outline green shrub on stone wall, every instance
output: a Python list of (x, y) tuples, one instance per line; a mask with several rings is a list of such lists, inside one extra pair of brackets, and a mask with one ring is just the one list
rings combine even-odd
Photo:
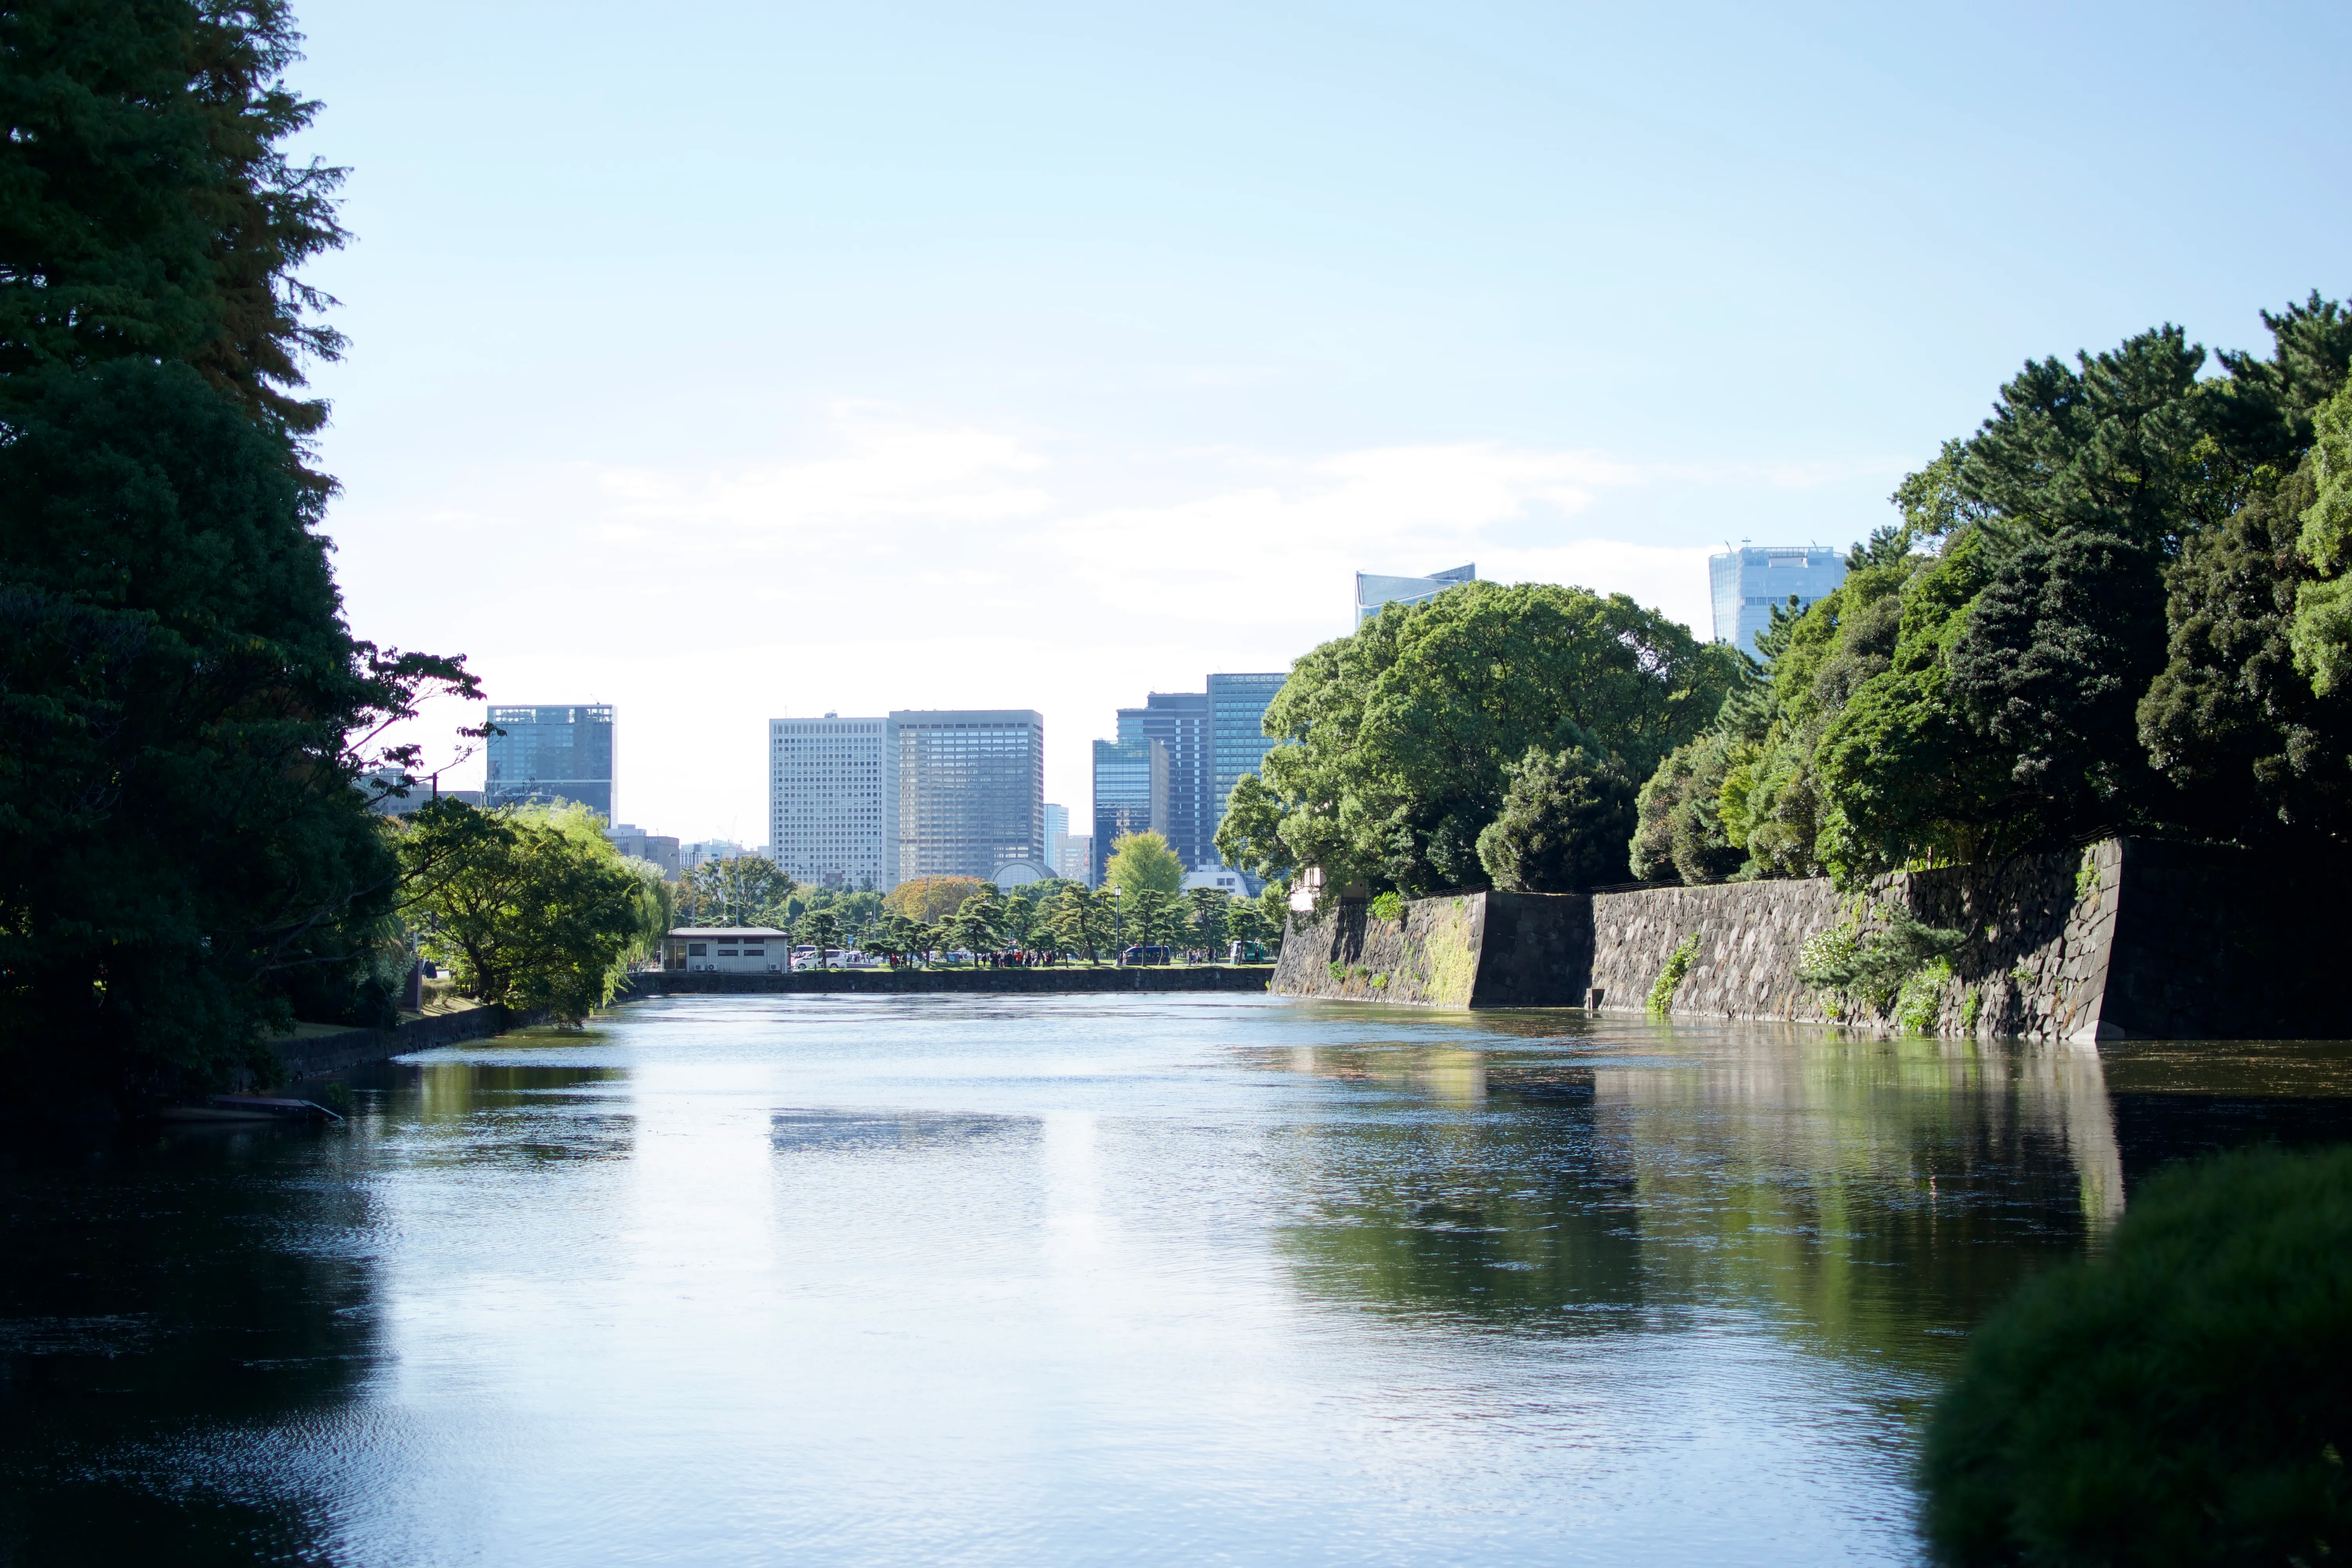
[(1945, 991), (1954, 973), (1948, 958), (1938, 956), (1904, 979), (1896, 997), (1895, 1016), (1904, 1028), (1919, 1033), (1932, 1033), (1940, 1018)]
[(1698, 952), (1699, 940), (1697, 933), (1694, 932), (1686, 936), (1671, 953), (1650, 992), (1646, 1003), (1647, 1010), (1656, 1015), (1668, 1013), (1680, 984), (1695, 963)]
[(1375, 896), (1370, 900), (1369, 913), (1372, 919), (1387, 921), (1402, 921), (1405, 911), (1405, 900), (1398, 892), (1389, 891)]
[(1985, 1564), (2322, 1564), (2352, 1553), (2352, 1147), (2311, 1153), (2252, 1151), (2172, 1170), (2138, 1191), (2101, 1257), (2047, 1273), (2019, 1292), (1976, 1332), (1962, 1370), (1933, 1410), (1923, 1460), (1926, 1530), (1937, 1560), (1958, 1568)]

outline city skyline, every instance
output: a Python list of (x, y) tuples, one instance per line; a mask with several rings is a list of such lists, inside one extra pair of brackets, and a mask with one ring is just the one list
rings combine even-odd
[[(2175, 320), (2207, 347), (2260, 347), (2258, 311), (2341, 283), (2352, 216), (2307, 194), (2330, 187), (2344, 95), (2293, 84), (2333, 57), (2345, 17), (2315, 9), (2287, 26), (2305, 50), (2184, 8), (2037, 17), (2030, 49), (1939, 13), (1887, 13), (1822, 50), (1815, 29), (1732, 8), (1685, 13), (1528, 8), (1364, 16), (1342, 62), (1305, 14), (1196, 11), (1171, 51), (1141, 14), (1014, 11), (998, 18), (696, 5), (677, 28), (556, 27), (539, 8), (373, 7), (335, 0), (304, 6), (299, 90), (325, 106), (296, 151), (352, 170), (344, 219), (360, 242), (309, 268), (351, 349), (312, 376), (334, 408), (317, 461), (342, 485), (325, 518), (354, 632), (385, 645), (464, 654), (498, 701), (577, 693), (627, 715), (625, 815), (688, 836), (762, 839), (765, 719), (1016, 701), (1046, 716), (1048, 796), (1080, 808), (1091, 738), (1141, 691), (1188, 689), (1201, 669), (1276, 669), (1346, 627), (1349, 574), (1477, 563), (1481, 576), (1621, 591), (1706, 633), (1706, 558), (1728, 536), (1848, 543), (1889, 520), (1894, 486), (1987, 416), (1990, 390), (2020, 368)], [(2221, 188), (2284, 216), (2257, 247), (2178, 226), (2178, 192)], [(680, 255), (720, 332), (614, 332), (614, 321), (671, 318)], [(2093, 184), (2060, 171), (2037, 128), (2063, 91)], [(416, 728), (439, 768), (480, 710), (448, 707)], [(2187, 116), (2137, 84), (2179, 79), (2240, 110)], [(480, 121), (418, 113), (417, 83), (474, 97)], [(483, 276), (528, 279), (485, 314)], [(443, 22), (469, 40), (457, 58), (433, 43)], [(2028, 244), (2050, 233), (2100, 235), (2098, 246)]]

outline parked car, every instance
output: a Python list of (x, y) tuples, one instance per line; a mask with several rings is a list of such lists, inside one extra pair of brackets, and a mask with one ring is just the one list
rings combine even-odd
[(1122, 965), (1163, 964), (1171, 963), (1171, 948), (1161, 944), (1135, 944), (1125, 949), (1120, 955), (1119, 962)]
[(1228, 963), (1260, 963), (1266, 962), (1270, 956), (1265, 943), (1255, 941), (1236, 941), (1230, 942), (1227, 959)]

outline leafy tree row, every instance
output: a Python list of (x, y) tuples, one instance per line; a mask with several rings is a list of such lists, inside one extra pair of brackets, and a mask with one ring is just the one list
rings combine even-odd
[(2351, 314), (2315, 295), (2263, 321), (2273, 338), (2269, 355), (2224, 352), (2210, 376), (2204, 349), (2166, 325), (2104, 353), (2032, 363), (2001, 389), (1991, 417), (1897, 489), (1899, 519), (1851, 552), (1845, 583), (1801, 613), (1779, 612), (1759, 641), (1764, 674), (1734, 692), (1713, 727), (1666, 758), (1640, 793), (1635, 873), (1690, 881), (1828, 873), (1846, 882), (1906, 866), (1967, 862), (2123, 832), (2177, 832), (2276, 847), (2340, 845), (2352, 828), (2352, 710), (2341, 680), (2352, 659), (2346, 542), (2352, 535)]
[(1265, 731), (1279, 742), (1234, 786), (1215, 840), (1225, 861), (1278, 879), (1317, 868), (1328, 889), (1399, 890), (1409, 895), (1491, 885), (1550, 891), (1626, 879), (1636, 783), (1706, 730), (1748, 676), (1743, 659), (1622, 595), (1601, 596), (1580, 588), (1471, 582), (1418, 605), (1391, 605), (1354, 632), (1301, 657), (1265, 714)]

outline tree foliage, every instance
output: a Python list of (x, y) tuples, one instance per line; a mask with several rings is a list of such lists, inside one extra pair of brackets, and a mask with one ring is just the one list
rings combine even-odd
[[(286, 448), (184, 367), (123, 359), (89, 370), (15, 377), (0, 421), (0, 1053), (37, 1039), (52, 1068), (160, 1090), (219, 1077), (255, 1059), (259, 1039), (299, 1011), (314, 1017), (383, 1022), (398, 972), (383, 973), (397, 869), (362, 781), (378, 765), (413, 762), (413, 749), (383, 747), (373, 739), (433, 691), (478, 692), (456, 661), (382, 649), (350, 636), (310, 493), (290, 472)], [(12, 1078), (46, 1065), (14, 1058)]]
[(1104, 883), (1130, 897), (1147, 890), (1174, 895), (1181, 888), (1185, 868), (1164, 836), (1153, 830), (1142, 833), (1123, 835), (1114, 841), (1105, 868)]
[(2345, 1467), (2352, 1421), (2352, 1149), (2305, 1154), (2260, 1150), (2174, 1169), (2147, 1183), (2099, 1256), (2035, 1279), (1975, 1332), (1962, 1371), (1933, 1411), (1923, 1465), (1926, 1528), (1937, 1559), (1948, 1564), (2205, 1564), (2326, 1562), (2352, 1538), (2352, 1480)]
[[(1902, 518), (1852, 552), (1846, 582), (1770, 637), (1761, 695), (1734, 694), (1711, 734), (1670, 757), (1643, 789), (1635, 870), (1696, 880), (1829, 872), (1845, 882), (1911, 864), (1964, 862), (2126, 830), (2341, 837), (2341, 791), (2352, 757), (2326, 689), (2338, 542), (2326, 525), (2331, 430), (2352, 430), (2352, 395), (2344, 392), (2352, 317), (2316, 297), (2263, 320), (2274, 337), (2272, 354), (2222, 353), (2223, 375), (2200, 377), (2206, 353), (2170, 325), (2137, 335), (2110, 352), (2031, 363), (2000, 390), (1990, 419), (1904, 482), (1892, 499)], [(2301, 559), (2284, 548), (2300, 527)]]
[(1309, 866), (1322, 868), (1328, 888), (1359, 884), (1414, 893), (1487, 884), (1477, 837), (1502, 810), (1510, 768), (1529, 752), (1579, 749), (1618, 759), (1629, 776), (1645, 777), (1670, 751), (1706, 730), (1742, 676), (1738, 654), (1696, 641), (1686, 629), (1626, 598), (1563, 587), (1471, 583), (1420, 605), (1391, 605), (1356, 631), (1304, 655), (1266, 712), (1265, 731), (1281, 742), (1234, 791), (1216, 843), (1226, 862), (1276, 877)]
[(1576, 891), (1626, 879), (1636, 813), (1634, 787), (1613, 763), (1577, 749), (1555, 753), (1535, 749), (1513, 766), (1500, 815), (1483, 830), (1476, 844), (1481, 863), (1496, 886), (1507, 889), (1549, 892)]
[(692, 924), (709, 927), (765, 925), (783, 930), (793, 922), (793, 896), (796, 884), (777, 864), (762, 857), (745, 855), (708, 859), (682, 877), (677, 901), (679, 917)]
[(335, 357), (342, 339), (313, 318), (329, 300), (293, 276), (302, 262), (344, 241), (332, 200), (343, 171), (288, 158), (282, 143), (310, 123), (319, 108), (287, 87), (283, 73), (299, 57), (290, 11), (280, 0), (26, 0), (0, 10), (0, 111), (11, 132), (0, 143), (0, 383), (41, 371), (80, 370), (116, 359), (185, 363), (266, 428), (301, 437), (324, 424), (325, 404), (299, 397), (305, 356)]
[(966, 876), (931, 876), (910, 879), (896, 886), (885, 897), (884, 903), (887, 910), (922, 923), (938, 922), (950, 917), (985, 885), (981, 879)]
[(407, 910), (427, 955), (449, 965), (466, 994), (524, 1012), (544, 1012), (561, 1023), (576, 1024), (609, 1001), (631, 958), (659, 934), (663, 908), (657, 890), (628, 868), (608, 840), (597, 815), (580, 805), (510, 808), (488, 813), (446, 797), (417, 809), (400, 829), (400, 854), (408, 876)]
[(1089, 963), (1098, 962), (1100, 950), (1108, 944), (1113, 931), (1113, 915), (1105, 891), (1088, 889), (1077, 882), (1064, 883), (1045, 912), (1042, 921), (1045, 932), (1059, 952), (1083, 954)]
[(2225, 523), (2191, 540), (2168, 573), (2168, 661), (2137, 706), (2139, 734), (2153, 765), (2179, 791), (2178, 816), (2198, 833), (2252, 842), (2298, 833), (2342, 842), (2352, 831), (2352, 694), (2302, 674), (2291, 642), (2303, 594), (2317, 573), (2298, 547), (2300, 530), (2315, 500), (2315, 458), (2307, 458), (2284, 485), (2242, 508)]
[(299, 40), (275, 0), (32, 0), (0, 15), (0, 1069), (20, 1093), (43, 1076), (131, 1093), (174, 1092), (268, 1066), (261, 1040), (293, 1016), (384, 1023), (407, 955), (394, 911), (398, 868), (363, 779), (417, 758), (376, 738), (435, 689), (478, 695), (457, 662), (381, 648), (351, 637), (317, 528), (331, 482), (303, 468), (303, 439), (324, 420), (324, 405), (299, 399), (302, 360), (339, 347), (294, 268), (342, 239), (332, 204), (338, 171), (291, 162), (281, 146), (315, 111), (282, 81)]

